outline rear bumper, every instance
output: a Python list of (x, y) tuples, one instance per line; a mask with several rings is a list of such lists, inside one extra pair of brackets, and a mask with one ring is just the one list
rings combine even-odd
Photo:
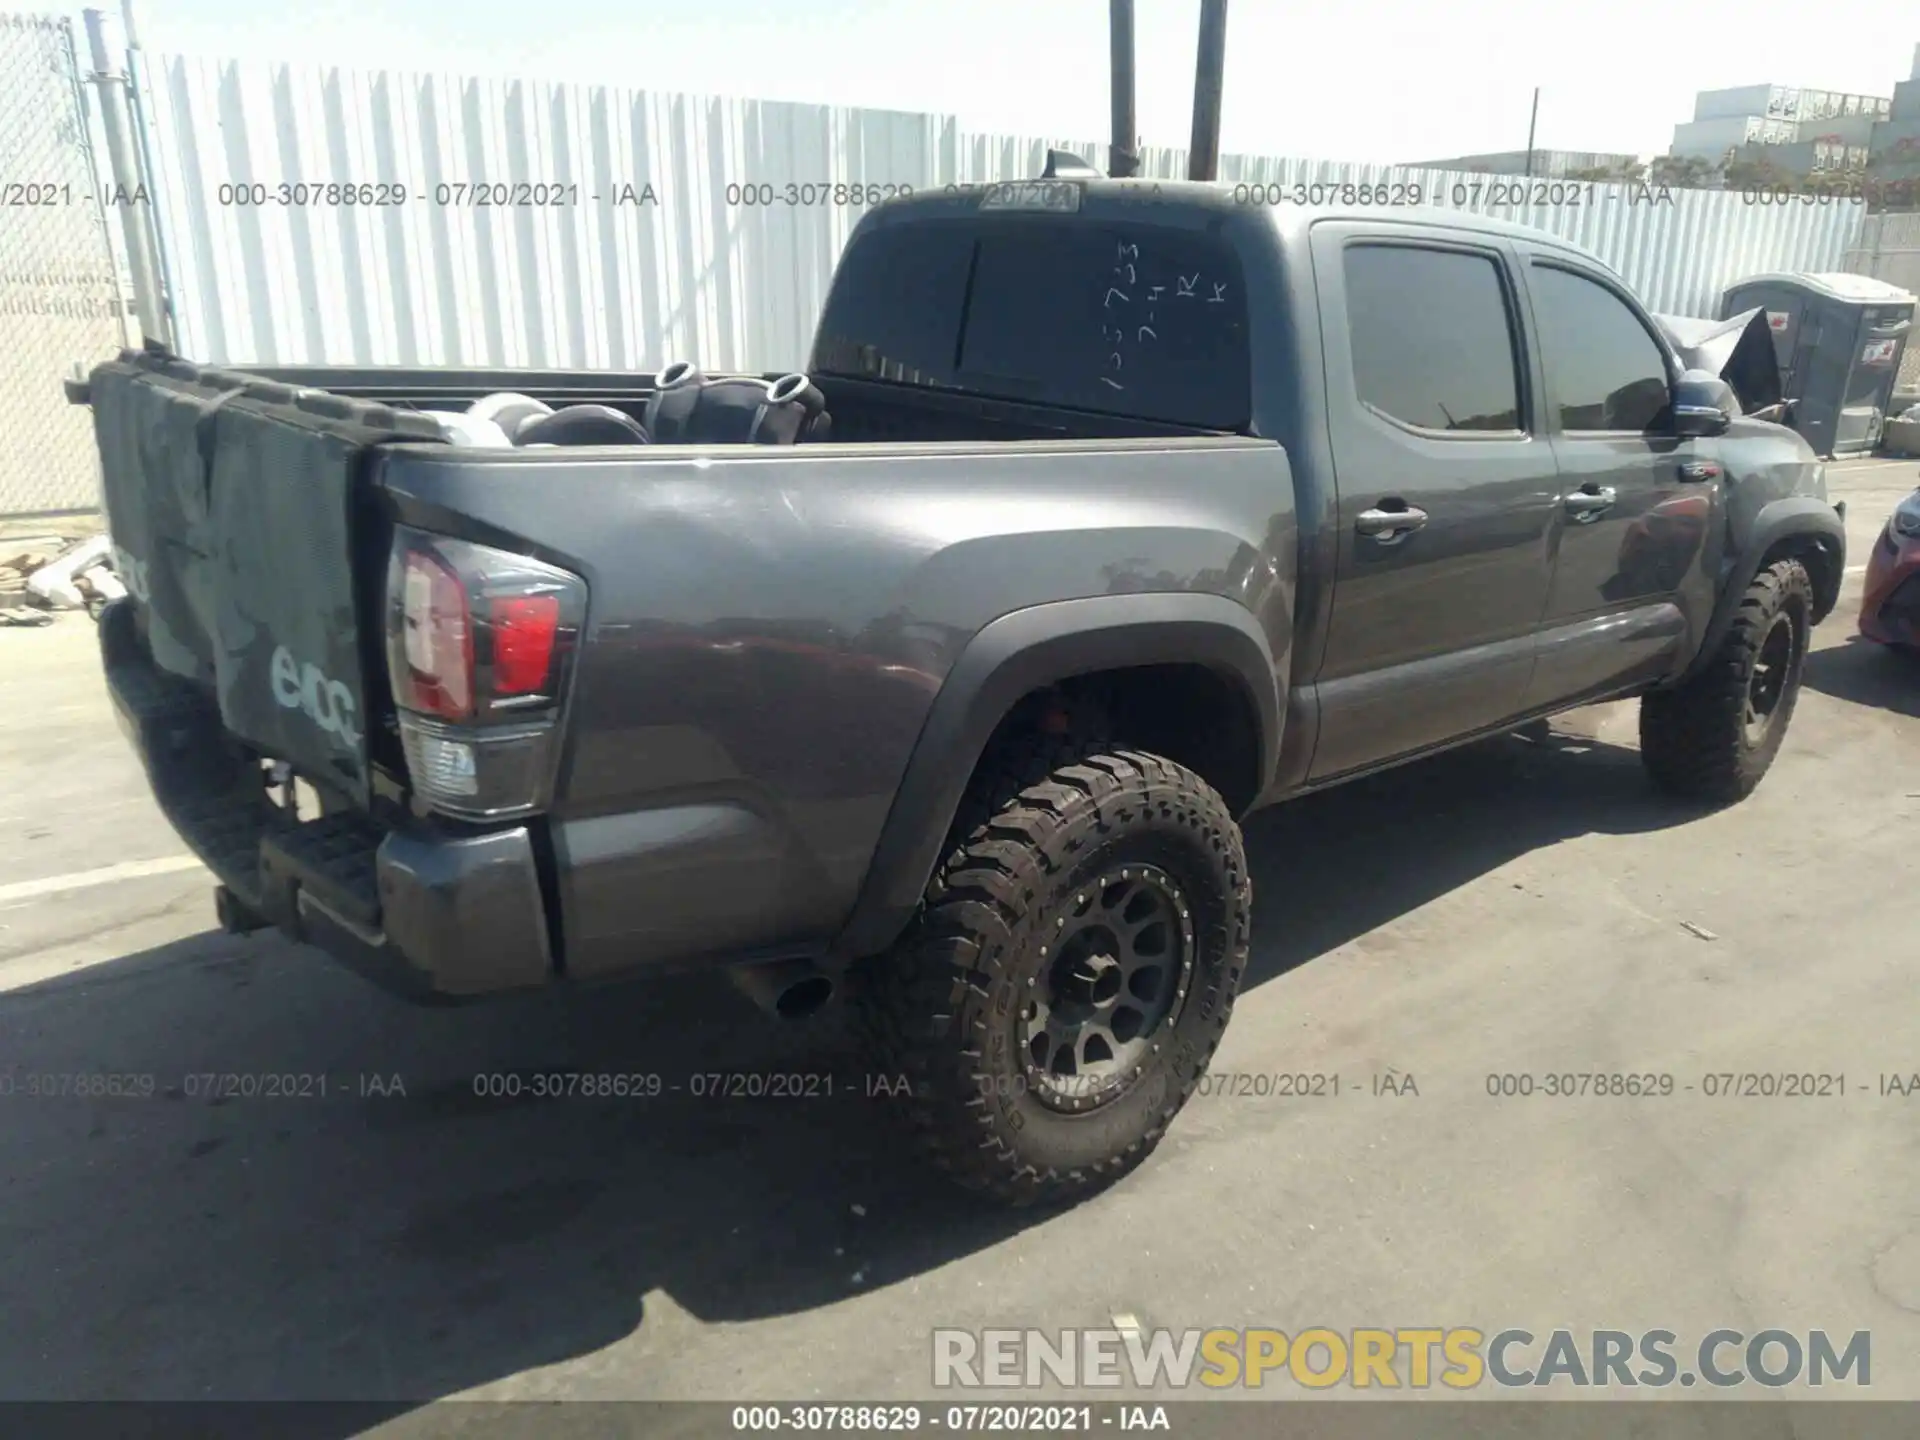
[(1868, 562), (1859, 621), (1860, 634), (1881, 643), (1920, 647), (1920, 540), (1895, 537), (1888, 529), (1874, 542)]
[(157, 800), (180, 836), (241, 904), (295, 940), (314, 944), (384, 988), (415, 1000), (447, 1000), (547, 984), (554, 976), (546, 909), (530, 832), (525, 825), (482, 833), (380, 828), (360, 814), (336, 814), (299, 824), (270, 801), (261, 782), (259, 762), (232, 745), (209, 698), (155, 668), (135, 633), (131, 605), (116, 601), (101, 615), (100, 640), (109, 691), (120, 724), (140, 757)]

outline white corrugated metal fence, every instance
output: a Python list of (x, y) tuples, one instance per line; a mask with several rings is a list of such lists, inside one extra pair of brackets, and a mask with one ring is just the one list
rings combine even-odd
[[(207, 361), (652, 368), (683, 356), (710, 368), (772, 369), (800, 364), (837, 255), (867, 203), (897, 190), (1038, 175), (1049, 143), (1073, 150), (1104, 168), (1106, 147), (970, 133), (946, 117), (538, 83), (161, 58), (149, 69), (149, 141), (181, 350)], [(1274, 187), (1272, 199), (1292, 204), (1296, 187), (1417, 186), (1426, 199), (1512, 217), (1582, 242), (1618, 268), (1656, 311), (1710, 314), (1725, 284), (1760, 270), (1836, 269), (1860, 222), (1857, 204), (1762, 206), (1735, 194), (1545, 183), (1549, 204), (1495, 204), (1523, 182), (1501, 177), (1223, 155), (1222, 179)], [(1171, 178), (1184, 174), (1184, 151), (1148, 149), (1142, 174)]]

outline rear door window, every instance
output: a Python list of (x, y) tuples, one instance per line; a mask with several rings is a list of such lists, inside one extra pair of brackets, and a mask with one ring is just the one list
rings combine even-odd
[(1361, 243), (1346, 249), (1343, 266), (1355, 385), (1360, 398), (1370, 409), (1406, 425), (1435, 431), (1513, 434), (1521, 429), (1519, 369), (1511, 307), (1498, 263), (1491, 255), (1401, 244)]
[(1250, 423), (1246, 300), (1232, 247), (1213, 236), (1155, 226), (1033, 220), (892, 226), (874, 230), (849, 249), (820, 327), (814, 368), (1210, 429), (1241, 430)]

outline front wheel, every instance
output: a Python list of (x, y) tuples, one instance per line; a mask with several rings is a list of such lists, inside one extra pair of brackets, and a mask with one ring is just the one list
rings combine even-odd
[(1156, 756), (1117, 750), (1064, 764), (1008, 800), (960, 842), (935, 874), (920, 917), (895, 950), (871, 962), (856, 993), (875, 1064), (910, 1079), (909, 1118), (929, 1156), (964, 1185), (1013, 1205), (1077, 1198), (1110, 1184), (1147, 1158), (1202, 1076), (1227, 1025), (1248, 954), (1251, 893), (1240, 832), (1221, 797), (1197, 775)]
[(1799, 692), (1810, 633), (1813, 603), (1811, 581), (1801, 562), (1787, 558), (1764, 569), (1752, 580), (1717, 651), (1695, 676), (1674, 689), (1649, 693), (1641, 700), (1640, 740), (1643, 762), (1656, 784), (1672, 794), (1716, 804), (1734, 803), (1751, 793), (1769, 768), (1784, 738)]

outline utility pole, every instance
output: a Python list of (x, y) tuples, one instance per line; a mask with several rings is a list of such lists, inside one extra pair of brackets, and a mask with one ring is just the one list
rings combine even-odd
[(96, 90), (114, 188), (113, 206), (120, 216), (136, 312), (143, 338), (171, 346), (173, 339), (162, 284), (162, 270), (150, 198), (143, 195), (141, 167), (129, 118), (128, 77), (115, 64), (105, 11), (90, 9), (83, 11), (92, 71), (89, 80)]
[[(139, 171), (156, 207), (158, 199), (157, 170), (149, 146), (152, 126), (145, 111), (143, 97), (147, 90), (144, 52), (136, 23), (135, 0), (121, 0), (120, 9), (126, 47), (125, 57), (126, 91)], [(174, 311), (175, 290), (164, 231), (156, 209), (150, 208), (149, 220), (153, 247), (153, 263), (157, 266), (161, 312), (166, 332), (162, 339), (171, 347), (176, 341), (174, 330), (177, 318)]]
[(1533, 92), (1528, 134), (1525, 173), (1528, 178), (1532, 178), (1534, 167), (1535, 139), (1540, 88), (1536, 86)]
[(1217, 178), (1223, 79), (1227, 0), (1201, 0), (1201, 6), (1192, 130), (1189, 152), (1188, 179), (1210, 181)]
[(1134, 22), (1134, 0), (1110, 0), (1110, 72), (1111, 128), (1109, 174), (1118, 179), (1138, 173)]

